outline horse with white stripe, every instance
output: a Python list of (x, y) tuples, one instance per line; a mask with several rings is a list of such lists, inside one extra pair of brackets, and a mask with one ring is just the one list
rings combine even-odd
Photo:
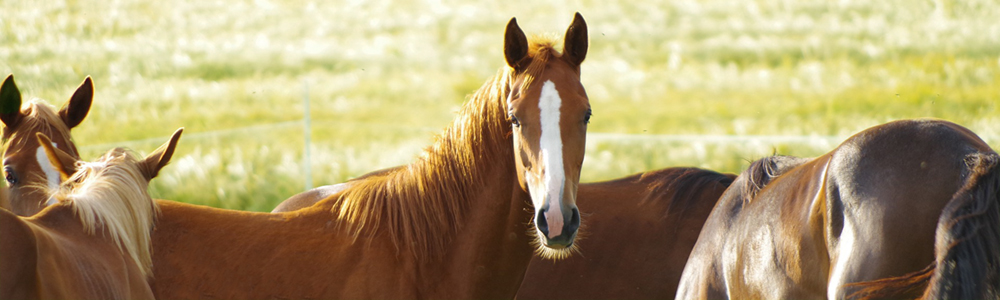
[[(152, 262), (150, 250), (150, 236), (157, 209), (156, 205), (147, 192), (149, 182), (169, 162), (181, 133), (178, 129), (169, 141), (143, 160), (121, 148), (110, 150), (96, 162), (79, 162), (69, 154), (53, 147), (51, 140), (39, 133), (37, 139), (49, 161), (65, 181), (54, 190), (41, 189), (57, 201), (31, 217), (18, 216), (5, 209), (0, 209), (0, 299), (153, 299), (153, 294), (147, 280), (152, 273)], [(7, 197), (7, 191), (2, 191), (0, 196)]]
[[(507, 66), (481, 87), (463, 107), (455, 121), (416, 162), (356, 180), (349, 187), (305, 209), (278, 214), (225, 210), (161, 200), (161, 215), (154, 233), (154, 293), (161, 299), (219, 298), (227, 299), (304, 298), (339, 299), (484, 299), (513, 298), (532, 255), (532, 239), (543, 253), (556, 257), (572, 254), (581, 218), (575, 201), (590, 114), (589, 101), (580, 80), (580, 68), (589, 44), (585, 22), (578, 13), (567, 31), (562, 53), (555, 50), (553, 41), (529, 42), (513, 18), (506, 27), (504, 50)], [(535, 229), (528, 225), (534, 215)]]
[(59, 171), (49, 163), (42, 146), (38, 144), (35, 133), (43, 133), (50, 137), (55, 147), (79, 159), (79, 155), (69, 131), (80, 124), (87, 115), (91, 106), (94, 90), (92, 79), (88, 76), (58, 112), (40, 100), (32, 100), (22, 104), (22, 96), (15, 83), (13, 75), (9, 75), (0, 87), (0, 119), (4, 124), (2, 136), (4, 146), (3, 155), (3, 170), (9, 191), (9, 200), (0, 202), (0, 207), (9, 209), (17, 215), (28, 216), (35, 214), (47, 206), (55, 203), (55, 199), (45, 192), (58, 186), (60, 182)]

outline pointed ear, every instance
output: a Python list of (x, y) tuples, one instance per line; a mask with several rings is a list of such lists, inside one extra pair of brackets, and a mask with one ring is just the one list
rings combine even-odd
[(76, 172), (76, 165), (77, 159), (71, 155), (59, 149), (54, 147), (52, 141), (45, 134), (38, 132), (36, 136), (40, 145), (44, 148), (47, 156), (52, 166), (59, 170), (61, 181), (65, 181), (69, 179), (72, 174)]
[(81, 123), (87, 115), (91, 106), (94, 93), (94, 88), (92, 80), (90, 76), (87, 76), (81, 85), (77, 89), (66, 104), (59, 110), (59, 115), (66, 125), (71, 129), (75, 127)]
[(147, 156), (143, 161), (139, 162), (140, 169), (145, 177), (147, 181), (156, 177), (161, 169), (168, 164), (173, 154), (179, 139), (183, 131), (183, 128), (179, 128), (171, 137), (169, 141)]
[(588, 32), (587, 26), (585, 21), (580, 13), (576, 13), (572, 23), (565, 34), (564, 47), (564, 55), (573, 63), (578, 66), (584, 61), (589, 47)]
[(7, 127), (14, 127), (20, 119), (21, 115), (20, 110), (22, 100), (21, 98), (21, 94), (16, 85), (12, 74), (9, 74), (0, 87), (0, 118)]
[(518, 71), (522, 68), (518, 64), (528, 55), (528, 43), (525, 35), (516, 22), (516, 18), (512, 18), (509, 22), (506, 28), (504, 46), (504, 53), (507, 64)]

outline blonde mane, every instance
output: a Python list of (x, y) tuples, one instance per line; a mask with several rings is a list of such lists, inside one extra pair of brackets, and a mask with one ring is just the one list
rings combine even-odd
[[(26, 142), (30, 140), (35, 140), (35, 133), (40, 132), (50, 137), (61, 136), (71, 139), (70, 130), (58, 115), (55, 109), (50, 105), (39, 99), (34, 99), (21, 106), (21, 114), (23, 115), (15, 126), (18, 130), (13, 130), (9, 127), (3, 126), (2, 139), (6, 149), (15, 146), (21, 146)], [(6, 145), (13, 139), (21, 134), (26, 134), (27, 136), (20, 139), (16, 139), (18, 144), (14, 145)], [(71, 155), (78, 157), (79, 155), (71, 140), (69, 147), (72, 151)]]
[(337, 201), (332, 210), (342, 222), (352, 229), (356, 239), (360, 234), (370, 238), (380, 231), (385, 230), (398, 251), (406, 248), (417, 258), (429, 256), (446, 246), (457, 227), (464, 220), (468, 206), (475, 205), (473, 196), (483, 186), (497, 183), (489, 182), (491, 168), (513, 163), (513, 142), (511, 138), (511, 125), (507, 117), (507, 97), (517, 75), (523, 76), (522, 87), (526, 88), (533, 78), (540, 76), (550, 56), (559, 54), (552, 48), (553, 42), (534, 42), (530, 53), (533, 62), (520, 75), (508, 67), (501, 70), (476, 91), (462, 108), (456, 119), (414, 163), (356, 181)]
[(138, 167), (138, 158), (121, 148), (116, 148), (106, 154), (96, 162), (78, 162), (78, 171), (63, 183), (53, 194), (58, 201), (70, 205), (82, 223), (85, 230), (90, 234), (95, 234), (99, 227), (103, 229), (125, 255), (131, 258), (145, 276), (152, 276), (151, 240), (150, 233), (158, 208), (147, 192), (148, 184)]

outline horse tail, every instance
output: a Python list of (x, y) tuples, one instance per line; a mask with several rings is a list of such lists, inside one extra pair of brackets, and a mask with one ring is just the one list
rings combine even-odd
[(966, 160), (972, 169), (964, 187), (960, 189), (945, 207), (939, 220), (936, 235), (935, 253), (938, 255), (935, 262), (936, 268), (923, 297), (935, 299), (1000, 299), (1000, 155), (992, 152), (969, 155)]
[(924, 269), (897, 277), (847, 284), (847, 287), (859, 287), (847, 298), (856, 299), (908, 298), (939, 299), (998, 299), (1000, 295), (1000, 156), (993, 152), (971, 154), (965, 160), (971, 169), (963, 187), (956, 192), (943, 209), (938, 221), (935, 242), (936, 259)]

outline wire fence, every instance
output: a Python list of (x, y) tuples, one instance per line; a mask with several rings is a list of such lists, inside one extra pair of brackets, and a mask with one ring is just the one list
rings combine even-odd
[[(643, 134), (588, 132), (587, 137), (588, 141), (600, 143), (618, 142), (633, 143), (658, 143), (681, 142), (727, 144), (738, 143), (808, 144), (813, 145), (832, 144), (837, 145), (849, 136), (817, 135), (724, 135), (702, 134)], [(305, 128), (304, 132), (310, 132), (312, 125), (326, 125), (368, 127), (375, 127), (382, 130), (414, 131), (432, 133), (440, 132), (443, 128), (405, 126), (380, 123), (371, 123), (361, 122), (347, 123), (340, 121), (297, 120), (255, 125), (217, 130), (195, 132), (185, 131), (184, 140), (192, 140), (215, 139), (232, 136), (254, 134), (267, 131), (290, 130), (297, 128)], [(150, 144), (159, 144), (170, 137), (165, 135), (151, 138), (88, 145), (77, 148), (89, 150), (101, 150), (116, 147), (131, 147)], [(982, 139), (991, 144), (1000, 143), (1000, 135), (979, 135)], [(312, 142), (308, 139), (304, 138), (306, 146)]]

